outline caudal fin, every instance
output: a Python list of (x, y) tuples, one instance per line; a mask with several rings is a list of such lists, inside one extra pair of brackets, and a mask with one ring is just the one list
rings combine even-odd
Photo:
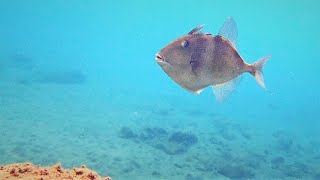
[(254, 63), (250, 65), (250, 69), (252, 69), (248, 72), (254, 76), (257, 82), (262, 88), (266, 89), (265, 82), (264, 84), (263, 71), (263, 67), (266, 62), (271, 56), (267, 56), (265, 57), (260, 59)]

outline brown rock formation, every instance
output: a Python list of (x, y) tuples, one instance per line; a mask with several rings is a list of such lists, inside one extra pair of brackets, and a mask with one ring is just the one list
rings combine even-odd
[(67, 169), (63, 169), (60, 164), (57, 164), (53, 166), (47, 167), (43, 167), (31, 164), (32, 163), (19, 163), (15, 164), (12, 164), (4, 166), (0, 166), (0, 179), (7, 180), (23, 179), (24, 180), (80, 180), (111, 180), (111, 178), (109, 177), (102, 177), (100, 176), (95, 172), (91, 170), (84, 166), (82, 166), (79, 168)]

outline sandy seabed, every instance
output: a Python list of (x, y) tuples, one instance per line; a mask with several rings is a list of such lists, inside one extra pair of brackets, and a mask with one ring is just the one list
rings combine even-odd
[(95, 172), (89, 169), (85, 166), (84, 165), (78, 168), (68, 169), (63, 169), (60, 164), (57, 164), (53, 166), (44, 167), (36, 165), (34, 165), (30, 163), (17, 163), (15, 164), (11, 164), (4, 166), (0, 166), (0, 179), (10, 179), (39, 180), (52, 180), (50, 179), (59, 180), (111, 180), (111, 178), (109, 177), (102, 177), (100, 176)]

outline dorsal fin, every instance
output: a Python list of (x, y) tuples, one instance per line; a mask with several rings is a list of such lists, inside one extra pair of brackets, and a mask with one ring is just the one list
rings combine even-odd
[(220, 29), (218, 33), (218, 35), (222, 36), (229, 40), (233, 45), (235, 48), (238, 34), (237, 25), (235, 21), (232, 17), (229, 17), (224, 23)]
[(192, 29), (188, 34), (190, 35), (198, 33), (204, 26), (204, 24), (200, 25)]

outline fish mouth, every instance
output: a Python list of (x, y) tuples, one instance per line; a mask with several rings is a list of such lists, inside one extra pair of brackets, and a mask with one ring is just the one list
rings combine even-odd
[(155, 60), (158, 62), (164, 61), (164, 57), (162, 56), (158, 53), (156, 53), (155, 56)]
[(159, 54), (161, 53), (156, 53), (155, 56), (155, 61), (160, 64), (170, 64), (164, 60), (166, 59), (161, 55)]

